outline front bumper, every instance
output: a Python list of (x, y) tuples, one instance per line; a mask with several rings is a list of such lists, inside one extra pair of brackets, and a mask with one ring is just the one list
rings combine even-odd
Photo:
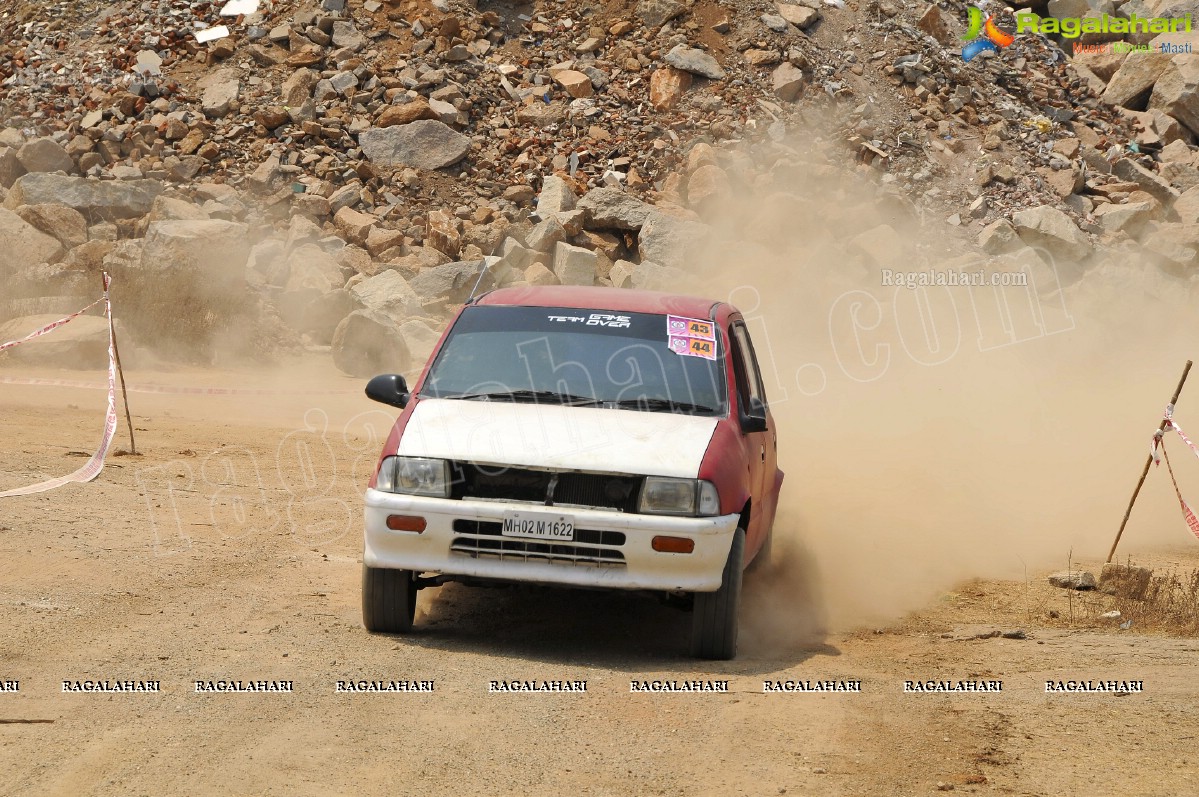
[[(365, 495), (365, 535), (364, 562), (368, 567), (401, 569), (495, 580), (633, 590), (712, 592), (719, 588), (739, 516), (699, 518), (636, 514), (590, 509), (488, 501), (443, 499), (388, 493), (368, 488)], [(506, 511), (515, 511), (571, 515), (575, 525), (575, 541), (565, 542), (500, 536), (499, 529)], [(656, 534), (694, 539), (694, 550), (689, 554), (657, 552), (650, 545)], [(424, 516), (427, 526), (422, 533), (389, 530), (385, 522), (391, 514)]]

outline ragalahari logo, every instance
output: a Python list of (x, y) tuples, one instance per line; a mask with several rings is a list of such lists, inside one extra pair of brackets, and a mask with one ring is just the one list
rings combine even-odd
[(982, 11), (978, 7), (968, 6), (968, 30), (963, 39), (966, 43), (962, 49), (963, 60), (967, 62), (985, 50), (997, 51), (1010, 45), (1014, 40), (1014, 35), (1001, 29), (995, 24), (993, 16), (989, 15), (984, 20)]

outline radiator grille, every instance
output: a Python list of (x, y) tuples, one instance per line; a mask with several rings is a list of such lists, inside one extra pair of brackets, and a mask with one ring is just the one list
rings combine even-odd
[(512, 467), (482, 466), (471, 462), (454, 463), (453, 497), (509, 500), (553, 505), (564, 504), (608, 509), (625, 512), (636, 512), (643, 477), (605, 474), (542, 471)]

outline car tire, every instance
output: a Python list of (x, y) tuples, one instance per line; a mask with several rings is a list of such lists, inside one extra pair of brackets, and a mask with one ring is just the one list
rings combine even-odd
[(723, 571), (721, 587), (716, 592), (696, 592), (693, 599), (691, 653), (694, 657), (713, 660), (730, 660), (735, 657), (737, 648), (738, 618), (742, 581), (745, 540), (745, 531), (739, 528), (735, 532), (728, 558)]
[(362, 614), (364, 627), (370, 632), (404, 634), (412, 630), (415, 613), (417, 588), (413, 571), (369, 567), (364, 565), (362, 580)]

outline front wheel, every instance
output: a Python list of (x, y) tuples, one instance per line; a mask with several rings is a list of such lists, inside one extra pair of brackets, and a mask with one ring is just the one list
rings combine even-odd
[(362, 580), (362, 613), (364, 627), (370, 632), (403, 634), (411, 631), (414, 622), (417, 588), (413, 571), (369, 567), (364, 564)]
[(735, 532), (727, 561), (723, 571), (721, 588), (714, 592), (694, 593), (691, 653), (695, 657), (716, 660), (731, 660), (736, 656), (738, 625), (738, 612), (741, 592), (745, 539), (745, 531), (739, 527)]

